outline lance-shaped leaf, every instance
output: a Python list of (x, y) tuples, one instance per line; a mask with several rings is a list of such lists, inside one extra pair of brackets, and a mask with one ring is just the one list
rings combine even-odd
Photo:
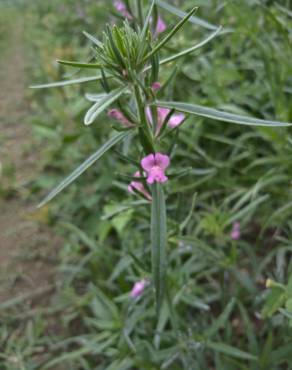
[(97, 102), (99, 101), (107, 95), (108, 94), (103, 93), (97, 94), (86, 93), (85, 96), (86, 99), (93, 102)]
[(224, 327), (230, 316), (232, 312), (236, 302), (235, 298), (233, 297), (226, 306), (222, 313), (219, 316), (212, 324), (208, 326), (204, 333), (205, 337), (211, 337), (215, 335), (219, 330), (219, 329)]
[(90, 69), (99, 69), (102, 67), (98, 64), (94, 63), (88, 63), (78, 62), (62, 60), (57, 60), (58, 63), (62, 65), (68, 66), (81, 69), (83, 68)]
[(101, 99), (96, 102), (87, 112), (85, 116), (84, 121), (85, 125), (90, 125), (98, 116), (100, 114), (114, 102), (127, 90), (127, 86), (123, 86), (123, 87), (117, 89), (106, 95)]
[(205, 344), (206, 347), (216, 352), (222, 353), (222, 354), (244, 360), (255, 361), (257, 361), (257, 356), (254, 355), (250, 353), (240, 350), (237, 348), (226, 344), (221, 342), (215, 342), (207, 341)]
[(95, 75), (97, 76), (86, 77), (70, 80), (59, 81), (50, 83), (35, 85), (30, 86), (30, 88), (36, 89), (47, 88), (56, 87), (60, 87), (69, 85), (78, 84), (95, 81), (101, 80), (102, 79), (102, 75)]
[(171, 109), (174, 109), (181, 112), (196, 115), (205, 117), (221, 121), (235, 123), (243, 125), (258, 126), (276, 127), (280, 127), (291, 126), (292, 123), (283, 122), (277, 121), (265, 120), (247, 116), (243, 116), (219, 110), (199, 105), (179, 102), (172, 102), (156, 101), (154, 105)]
[(63, 190), (68, 186), (84, 172), (93, 164), (105, 154), (108, 150), (121, 141), (129, 135), (129, 133), (120, 133), (110, 138), (110, 139), (104, 144), (84, 162), (67, 177), (56, 187), (50, 192), (38, 206), (38, 208), (42, 207), (56, 196)]
[(218, 35), (222, 29), (222, 27), (219, 27), (216, 31), (212, 33), (206, 38), (199, 43), (189, 48), (171, 56), (164, 59), (160, 60), (159, 64), (162, 65), (173, 61), (177, 59), (185, 56), (189, 54), (202, 47), (208, 43)]
[(94, 36), (85, 31), (83, 31), (83, 34), (91, 41), (97, 46), (99, 47), (103, 47), (103, 45), (101, 41), (100, 41)]
[(145, 20), (144, 24), (140, 37), (142, 41), (143, 41), (146, 35), (146, 34), (151, 17), (151, 16), (153, 9), (153, 8), (155, 4), (155, 0), (152, 0), (152, 2), (151, 4)]
[(150, 57), (156, 53), (173, 37), (183, 26), (192, 15), (193, 13), (197, 11), (198, 8), (197, 7), (193, 7), (190, 12), (186, 14), (184, 18), (164, 37), (147, 55), (143, 58), (143, 62), (150, 58)]
[[(184, 18), (187, 14), (187, 13), (161, 0), (156, 0), (156, 4), (160, 7), (173, 14), (179, 16), (177, 17)], [(192, 23), (203, 27), (210, 30), (215, 30), (219, 27), (217, 26), (212, 24), (200, 18), (195, 16), (192, 16), (187, 20)]]
[(165, 199), (162, 185), (159, 183), (155, 183), (152, 188), (152, 199), (151, 222), (151, 245), (152, 273), (153, 279), (156, 298), (157, 313), (159, 313), (163, 300), (164, 296), (165, 279), (166, 271), (166, 257), (167, 235), (166, 210), (165, 203)]

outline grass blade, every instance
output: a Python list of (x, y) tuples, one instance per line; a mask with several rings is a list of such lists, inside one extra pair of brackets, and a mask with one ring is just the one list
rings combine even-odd
[(154, 282), (154, 286), (156, 298), (156, 302), (157, 312), (159, 314), (162, 304), (164, 296), (165, 281), (166, 269), (166, 256), (167, 234), (166, 214), (165, 199), (163, 189), (161, 184), (155, 183), (153, 186), (152, 193), (153, 201), (152, 199), (151, 222), (151, 236), (152, 270), (152, 274)]
[(42, 207), (50, 201), (55, 197), (68, 186), (84, 172), (94, 163), (99, 159), (111, 148), (130, 134), (124, 132), (116, 135), (111, 138), (104, 144), (84, 162), (67, 177), (56, 187), (50, 192), (38, 206), (38, 208)]
[(127, 87), (128, 86), (124, 86), (120, 88), (115, 90), (114, 90), (103, 98), (96, 102), (87, 112), (84, 119), (84, 124), (86, 125), (90, 125), (98, 116), (100, 114), (115, 101), (126, 91)]
[(158, 101), (154, 105), (171, 109), (175, 109), (178, 111), (186, 113), (205, 117), (221, 121), (235, 123), (243, 125), (257, 126), (278, 127), (282, 127), (291, 126), (292, 123), (274, 121), (259, 119), (252, 117), (239, 115), (223, 111), (220, 111), (215, 109), (194, 104), (185, 103), (179, 102), (168, 102)]
[(206, 347), (211, 349), (217, 352), (222, 353), (229, 356), (241, 359), (253, 361), (257, 361), (257, 357), (256, 356), (238, 349), (232, 346), (231, 346), (224, 343), (209, 342), (210, 341), (206, 342)]
[(34, 89), (49, 88), (54, 87), (58, 87), (76, 84), (84, 83), (93, 81), (97, 81), (102, 79), (102, 76), (100, 75), (96, 75), (98, 76), (86, 77), (80, 78), (72, 80), (59, 81), (50, 83), (35, 85), (30, 86), (30, 88)]
[(205, 334), (206, 337), (211, 337), (216, 334), (219, 330), (219, 329), (224, 327), (229, 318), (231, 314), (233, 309), (236, 302), (235, 298), (231, 298), (231, 299), (227, 305), (224, 310), (219, 316), (217, 319), (215, 319), (213, 323), (207, 329), (204, 334)]

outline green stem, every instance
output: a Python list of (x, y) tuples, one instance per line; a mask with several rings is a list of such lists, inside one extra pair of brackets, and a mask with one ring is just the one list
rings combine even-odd
[(155, 151), (154, 141), (152, 133), (148, 123), (146, 115), (145, 110), (146, 105), (142, 98), (140, 90), (138, 85), (134, 83), (134, 90), (137, 108), (139, 120), (142, 126), (139, 130), (139, 132), (141, 143), (144, 149), (147, 154), (154, 153)]
[(166, 208), (165, 203), (165, 199), (162, 185), (158, 183), (152, 184), (152, 198), (151, 221), (151, 249), (152, 271), (156, 300), (157, 316), (159, 316), (160, 310), (164, 299), (165, 293), (166, 265), (166, 257), (167, 235)]

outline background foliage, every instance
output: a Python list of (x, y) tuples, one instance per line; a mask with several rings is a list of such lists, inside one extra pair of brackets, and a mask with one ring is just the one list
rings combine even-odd
[[(46, 208), (45, 220), (63, 236), (64, 244), (60, 251), (59, 274), (49, 307), (32, 316), (25, 309), (22, 302), (0, 306), (3, 323), (1, 338), (3, 369), (97, 369), (115, 370), (138, 369), (167, 369), (266, 370), (289, 369), (291, 365), (291, 328), (288, 324), (292, 314), (285, 303), (291, 295), (291, 235), (292, 227), (291, 168), (292, 141), (291, 130), (240, 126), (199, 118), (190, 118), (181, 130), (173, 163), (178, 170), (191, 166), (190, 173), (167, 184), (169, 226), (168, 274), (169, 280), (168, 293), (173, 309), (165, 305), (158, 324), (156, 320), (153, 293), (149, 287), (137, 301), (128, 297), (133, 282), (149, 276), (149, 208), (143, 201), (127, 193), (127, 184), (114, 172), (132, 173), (132, 165), (123, 161), (114, 151), (89, 170)], [(163, 68), (162, 81), (172, 78), (165, 92), (166, 99), (183, 100), (262, 118), (292, 121), (291, 93), (292, 89), (291, 69), (292, 5), (289, 1), (198, 1), (199, 16), (211, 23), (232, 29), (173, 68)], [(42, 169), (31, 186), (30, 197), (37, 200), (96, 149), (108, 136), (111, 123), (105, 115), (88, 128), (82, 124), (84, 113), (90, 104), (84, 99), (84, 85), (28, 92), (33, 111), (30, 120), (37, 138), (44, 148), (41, 160)], [(37, 1), (25, 3), (26, 41), (31, 57), (30, 74), (32, 82), (55, 81), (76, 73), (55, 63), (54, 59), (77, 60), (90, 60), (90, 45), (82, 33), (83, 29), (98, 36), (106, 22), (118, 21), (108, 1)], [(189, 23), (169, 47), (177, 50), (200, 41), (208, 30)], [(240, 221), (243, 235), (239, 241), (231, 241), (230, 232), (233, 221)], [(177, 23), (177, 16), (160, 11), (170, 27)], [(175, 5), (187, 11), (195, 1), (172, 1)], [(265, 285), (267, 277), (282, 284), (267, 291)], [(85, 90), (99, 91), (95, 83), (88, 83)], [(51, 321), (57, 322), (58, 330), (50, 330)], [(127, 143), (119, 150), (128, 151)]]

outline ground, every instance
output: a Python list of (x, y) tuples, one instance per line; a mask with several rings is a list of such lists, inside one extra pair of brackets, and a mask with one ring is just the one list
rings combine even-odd
[(10, 299), (21, 296), (26, 297), (34, 297), (27, 302), (34, 306), (41, 302), (40, 297), (45, 296), (54, 289), (55, 271), (57, 264), (57, 254), (61, 244), (61, 239), (57, 236), (46, 226), (35, 220), (35, 207), (38, 200), (30, 195), (30, 186), (33, 179), (40, 175), (40, 166), (38, 165), (40, 157), (40, 148), (34, 143), (32, 129), (29, 121), (30, 111), (26, 97), (29, 83), (26, 78), (27, 67), (29, 62), (24, 44), (23, 35), (24, 24), (21, 20), (17, 20), (9, 33), (9, 39), (5, 39), (0, 62), (0, 79), (1, 83), (0, 96), (0, 221), (0, 304)]

